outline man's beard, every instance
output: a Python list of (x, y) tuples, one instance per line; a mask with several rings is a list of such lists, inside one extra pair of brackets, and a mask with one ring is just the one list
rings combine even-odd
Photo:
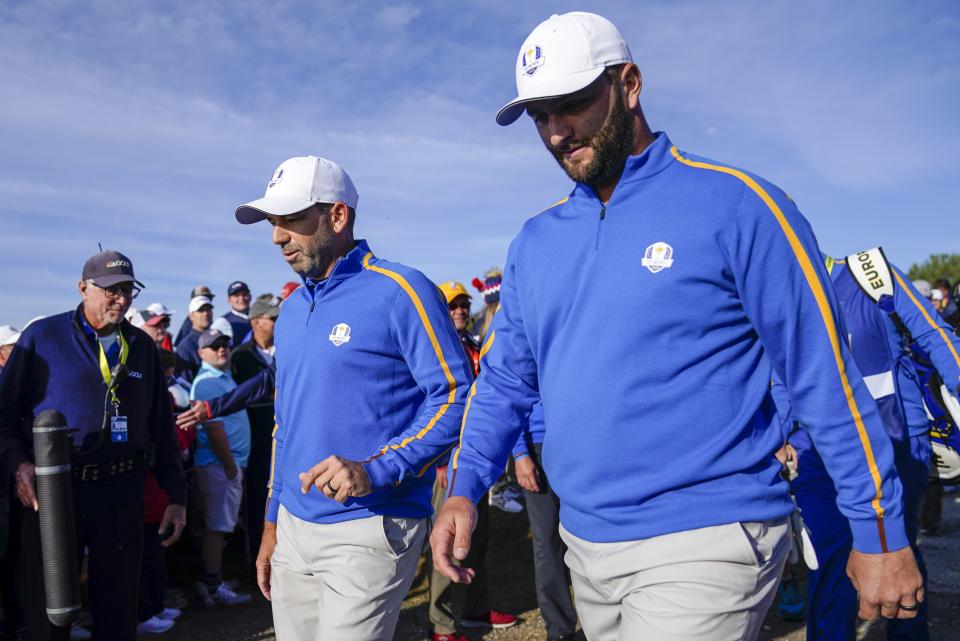
[[(563, 158), (563, 150), (550, 149), (556, 160), (572, 180), (590, 185), (597, 185), (615, 177), (620, 173), (627, 158), (632, 150), (634, 130), (632, 119), (622, 101), (622, 93), (618, 82), (612, 81), (612, 103), (602, 127), (592, 136), (584, 141), (575, 141), (571, 144), (589, 146), (593, 151), (593, 159), (586, 165), (571, 163)], [(562, 149), (571, 146), (568, 142)]]
[(295, 247), (301, 251), (299, 260), (291, 264), (291, 268), (300, 276), (317, 280), (324, 278), (328, 269), (337, 258), (330, 224), (321, 219), (322, 231), (318, 232), (311, 240), (310, 246), (306, 248)]

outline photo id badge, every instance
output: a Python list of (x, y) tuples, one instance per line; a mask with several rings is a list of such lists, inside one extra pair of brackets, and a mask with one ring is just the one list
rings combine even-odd
[(115, 443), (124, 443), (128, 441), (127, 416), (111, 416), (111, 441)]

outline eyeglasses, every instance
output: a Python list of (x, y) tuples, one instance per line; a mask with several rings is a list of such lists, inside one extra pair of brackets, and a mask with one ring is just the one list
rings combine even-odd
[(468, 302), (457, 304), (449, 304), (449, 311), (454, 311), (458, 309), (463, 309), (469, 311), (471, 304)]
[(103, 287), (90, 280), (91, 284), (104, 291), (109, 298), (116, 299), (124, 297), (131, 301), (138, 296), (141, 291), (138, 287), (128, 285), (124, 286), (118, 285), (107, 287)]

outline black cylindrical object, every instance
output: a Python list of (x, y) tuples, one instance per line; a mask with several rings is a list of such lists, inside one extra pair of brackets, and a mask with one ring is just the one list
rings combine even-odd
[(38, 415), (33, 424), (33, 433), (43, 572), (45, 587), (47, 617), (56, 626), (68, 626), (77, 620), (81, 611), (80, 588), (72, 489), (71, 444), (65, 417), (57, 410), (45, 410)]

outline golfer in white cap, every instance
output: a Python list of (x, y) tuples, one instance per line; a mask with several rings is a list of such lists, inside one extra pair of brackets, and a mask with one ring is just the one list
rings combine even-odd
[(445, 457), (456, 441), (471, 371), (438, 288), (417, 270), (375, 257), (366, 242), (352, 236), (358, 195), (348, 174), (335, 162), (311, 156), (288, 159), (276, 170), (263, 198), (237, 208), (237, 221), (247, 224), (266, 219), (272, 226), (272, 241), (304, 283), (286, 299), (275, 326), (276, 391), (274, 445), (263, 537), (257, 561), (258, 583), (264, 595), (272, 601), (276, 634), (279, 640), (386, 641), (392, 638), (402, 601), (412, 581), (432, 513), (431, 496), (437, 460)]
[(679, 151), (663, 132), (652, 132), (640, 107), (641, 76), (621, 35), (609, 21), (592, 13), (557, 14), (536, 27), (521, 47), (516, 66), (518, 96), (496, 114), (503, 126), (527, 112), (547, 148), (575, 184), (571, 194), (529, 221), (510, 247), (500, 293), (501, 308), (492, 324), (449, 474), (451, 490), (431, 536), (436, 568), (457, 581), (470, 581), (473, 572), (454, 565), (467, 551), (476, 517), (475, 501), (496, 480), (533, 404), (542, 397), (546, 429), (541, 461), (560, 502), (560, 520), (581, 623), (590, 641), (756, 639), (773, 597), (790, 545), (788, 518), (793, 509), (775, 454), (784, 440), (769, 389), (772, 375), (786, 382), (797, 417), (808, 429), (837, 487), (839, 507), (849, 521), (855, 544), (847, 570), (860, 593), (860, 616), (913, 618), (923, 597), (922, 582), (906, 537), (891, 447), (874, 402), (844, 342), (835, 299), (813, 233), (793, 202), (781, 190), (753, 174)]

